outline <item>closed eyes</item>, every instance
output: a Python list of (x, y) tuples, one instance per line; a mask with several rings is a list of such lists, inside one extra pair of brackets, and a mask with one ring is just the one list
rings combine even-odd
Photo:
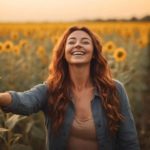
[[(66, 42), (69, 44), (75, 44), (77, 42), (73, 40), (73, 41)], [(90, 44), (90, 42), (88, 41), (82, 41), (81, 44)]]

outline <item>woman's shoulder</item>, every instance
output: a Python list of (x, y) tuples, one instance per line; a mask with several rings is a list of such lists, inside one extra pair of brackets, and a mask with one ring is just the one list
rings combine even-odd
[(113, 80), (118, 91), (120, 92), (125, 89), (124, 87), (124, 83), (117, 79), (113, 79)]
[(39, 83), (31, 87), (31, 89), (48, 89), (48, 85), (47, 82), (44, 81), (44, 82)]
[(123, 86), (123, 82), (119, 81), (121, 80), (115, 79), (113, 78), (114, 83), (115, 81), (116, 86)]
[(124, 103), (129, 103), (128, 100), (129, 102), (128, 97), (124, 84), (120, 81), (115, 79), (114, 81), (116, 85), (117, 91), (118, 89), (118, 94), (119, 94), (122, 100), (122, 104), (123, 103), (126, 104)]

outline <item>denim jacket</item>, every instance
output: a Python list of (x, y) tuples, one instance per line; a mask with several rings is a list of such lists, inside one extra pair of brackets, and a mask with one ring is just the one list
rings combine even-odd
[[(12, 98), (12, 103), (7, 106), (1, 108), (6, 112), (11, 112), (16, 114), (25, 115), (29, 115), (33, 113), (35, 113), (41, 110), (44, 112), (45, 120), (45, 124), (47, 128), (47, 135), (46, 139), (47, 149), (50, 150), (66, 150), (68, 138), (69, 138), (69, 133), (74, 118), (75, 112), (74, 106), (71, 100), (69, 104), (65, 115), (65, 119), (63, 124), (60, 129), (59, 135), (57, 136), (53, 136), (51, 132), (51, 119), (49, 116), (48, 111), (48, 107), (47, 103), (49, 95), (48, 91), (48, 87), (46, 83), (42, 83), (35, 86), (29, 90), (23, 92), (9, 91), (7, 91), (11, 94)], [(119, 93), (119, 95), (121, 103), (121, 110), (122, 114), (126, 117), (126, 119), (120, 123), (120, 127), (118, 133), (112, 138), (109, 137), (108, 132), (107, 122), (106, 115), (103, 109), (102, 104), (100, 99), (101, 99), (98, 95), (97, 91), (95, 91), (93, 99), (91, 103), (92, 112), (96, 129), (97, 139), (98, 144), (99, 146), (99, 150), (140, 150), (140, 148), (137, 133), (133, 116), (131, 109), (130, 103), (125, 89), (123, 84), (119, 81), (115, 79), (116, 86)]]

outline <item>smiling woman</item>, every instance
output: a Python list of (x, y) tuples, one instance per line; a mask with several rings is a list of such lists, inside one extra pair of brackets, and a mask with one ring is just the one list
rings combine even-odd
[(85, 27), (80, 27), (74, 26), (67, 29), (62, 36), (55, 47), (49, 70), (50, 72), (47, 79), (43, 84), (39, 84), (27, 91), (23, 92), (9, 91), (4, 93), (0, 93), (0, 105), (5, 112), (12, 112), (17, 114), (28, 115), (42, 110), (45, 115), (45, 121), (47, 129), (47, 146), (48, 150), (84, 150), (82, 149), (91, 150), (140, 150), (134, 119), (132, 114), (128, 97), (124, 87), (122, 83), (112, 78), (110, 69), (107, 62), (102, 53), (102, 47), (97, 35), (87, 28)]

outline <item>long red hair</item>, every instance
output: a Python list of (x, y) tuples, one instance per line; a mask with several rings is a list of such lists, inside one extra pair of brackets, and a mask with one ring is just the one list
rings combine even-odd
[(110, 135), (114, 135), (117, 131), (119, 127), (119, 123), (124, 117), (121, 113), (120, 109), (120, 105), (119, 98), (115, 84), (113, 79), (112, 78), (111, 72), (106, 59), (103, 57), (102, 52), (102, 46), (98, 37), (94, 32), (90, 31), (87, 27), (82, 27), (75, 26), (68, 28), (64, 33), (56, 45), (53, 50), (53, 54), (49, 68), (49, 75), (46, 82), (47, 82), (49, 86), (50, 96), (48, 103), (50, 116), (52, 120), (52, 131), (56, 134), (58, 133), (59, 129), (63, 123), (66, 110), (70, 100), (69, 93), (70, 89), (69, 88), (71, 83), (68, 69), (68, 65), (65, 59), (65, 46), (67, 38), (71, 33), (77, 30), (81, 30), (85, 32), (91, 37), (93, 44), (94, 47), (93, 58), (91, 62), (90, 74), (93, 80), (94, 85), (96, 88), (98, 92), (100, 97), (101, 97), (102, 105), (106, 113), (107, 118), (108, 122), (108, 126), (110, 133)]

